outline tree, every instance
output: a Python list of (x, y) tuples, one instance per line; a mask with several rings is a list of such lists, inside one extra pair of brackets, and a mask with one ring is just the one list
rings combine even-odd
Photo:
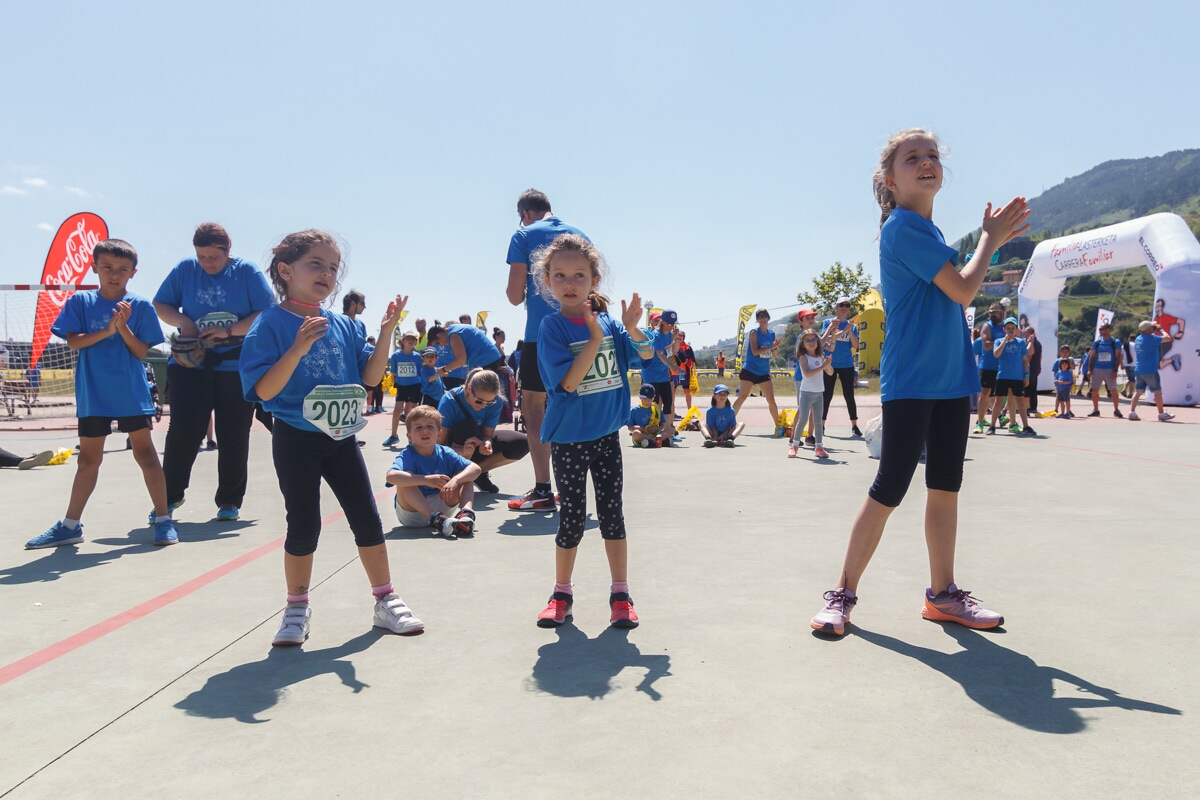
[(843, 266), (839, 261), (813, 278), (813, 292), (802, 292), (797, 295), (798, 301), (812, 306), (819, 314), (833, 315), (836, 299), (842, 295), (850, 298), (853, 306), (852, 315), (860, 309), (859, 303), (871, 288), (871, 276), (864, 273), (861, 261), (853, 269)]

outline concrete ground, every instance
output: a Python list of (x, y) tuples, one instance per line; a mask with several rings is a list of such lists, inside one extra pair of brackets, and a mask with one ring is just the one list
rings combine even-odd
[[(302, 649), (270, 647), (283, 603), (281, 505), (265, 430), (253, 430), (250, 491), (239, 523), (214, 522), (215, 454), (201, 452), (180, 520), (181, 545), (153, 548), (141, 473), (114, 435), (84, 522), (87, 540), (80, 546), (25, 552), (23, 542), (62, 515), (75, 464), (0, 473), (4, 518), (0, 540), (0, 796), (13, 798), (216, 797), (728, 798), (733, 797), (1185, 797), (1200, 794), (1200, 767), (1193, 756), (1200, 714), (1195, 631), (1200, 624), (1200, 545), (1196, 544), (1200, 411), (1187, 409), (1171, 424), (1103, 419), (1038, 420), (1038, 438), (972, 436), (960, 509), (958, 581), (1007, 617), (1003, 630), (979, 632), (920, 619), (921, 593), (927, 584), (921, 474), (893, 519), (864, 579), (849, 635), (834, 641), (813, 634), (807, 624), (838, 577), (850, 524), (876, 469), (861, 440), (850, 438), (841, 399), (834, 400), (828, 460), (787, 459), (756, 398), (742, 412), (752, 427), (736, 449), (705, 451), (693, 432), (677, 450), (624, 451), (632, 592), (643, 623), (622, 632), (607, 626), (607, 568), (593, 520), (578, 558), (574, 623), (549, 631), (533, 624), (552, 587), (554, 516), (508, 512), (500, 498), (486, 495), (474, 540), (445, 541), (419, 531), (391, 530), (389, 548), (396, 585), (428, 630), (407, 638), (372, 631), (370, 594), (345, 521), (331, 495), (324, 496), (325, 529), (316, 560), (312, 637)], [(380, 446), (388, 420), (375, 417), (363, 437), (386, 528), (395, 527), (383, 476), (394, 455)], [(17, 453), (74, 444), (73, 432), (2, 430), (0, 445)], [(503, 492), (518, 493), (532, 485), (528, 460), (493, 473)], [(877, 413), (878, 401), (863, 397), (862, 420)]]

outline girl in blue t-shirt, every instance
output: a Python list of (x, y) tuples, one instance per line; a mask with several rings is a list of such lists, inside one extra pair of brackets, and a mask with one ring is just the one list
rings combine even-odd
[(639, 625), (628, 588), (626, 533), (622, 507), (623, 470), (619, 432), (628, 420), (630, 392), (627, 373), (630, 362), (647, 357), (652, 346), (645, 334), (635, 326), (641, 314), (640, 297), (635, 293), (628, 304), (622, 301), (621, 323), (607, 315), (607, 299), (597, 290), (607, 268), (595, 247), (583, 236), (563, 234), (538, 253), (533, 269), (540, 292), (559, 308), (543, 319), (540, 327), (537, 352), (539, 371), (547, 391), (547, 407), (541, 430), (541, 440), (550, 444), (552, 467), (559, 494), (559, 524), (556, 538), (555, 583), (551, 598), (537, 620), (538, 627), (555, 627), (570, 619), (573, 597), (571, 580), (578, 547), (585, 529), (587, 473), (592, 473), (598, 521), (610, 567), (610, 624), (623, 629)]
[(742, 370), (739, 375), (739, 395), (733, 406), (735, 413), (740, 411), (742, 404), (749, 398), (752, 388), (757, 385), (767, 401), (773, 424), (777, 423), (779, 416), (776, 404), (770, 372), (770, 361), (775, 355), (781, 343), (773, 331), (768, 330), (770, 315), (768, 309), (759, 309), (756, 314), (757, 328), (746, 334), (745, 353)]
[(700, 425), (701, 432), (705, 439), (704, 447), (709, 448), (718, 446), (727, 447), (735, 447), (734, 441), (743, 431), (746, 424), (737, 422), (735, 412), (729, 402), (729, 388), (724, 384), (717, 384), (714, 388), (711, 403), (704, 420)]
[(414, 351), (417, 339), (415, 331), (404, 331), (400, 342), (400, 346), (392, 355), (388, 362), (396, 392), (391, 424), (391, 435), (382, 443), (386, 448), (399, 443), (398, 426), (402, 419), (421, 402), (422, 390), (420, 373), (422, 357)]
[(959, 272), (956, 249), (949, 247), (932, 221), (933, 201), (943, 182), (942, 151), (937, 138), (922, 129), (910, 129), (893, 136), (884, 148), (872, 184), (881, 209), (880, 254), (881, 288), (889, 317), (880, 366), (883, 432), (880, 463), (875, 481), (854, 522), (842, 570), (834, 589), (824, 593), (825, 606), (810, 622), (815, 630), (841, 636), (854, 605), (859, 581), (878, 544), (888, 518), (906, 492), (924, 447), (926, 454), (927, 505), (924, 524), (930, 564), (930, 581), (921, 615), (926, 619), (955, 622), (974, 628), (993, 628), (1003, 623), (1003, 615), (987, 610), (955, 584), (954, 565), (958, 500), (970, 422), (969, 396), (981, 386), (973, 361), (964, 308), (977, 294), (991, 257), (999, 247), (1028, 228), (1025, 198), (1017, 197), (994, 213), (989, 202), (984, 212), (981, 236), (973, 258)]
[[(337, 292), (343, 272), (340, 251), (331, 235), (312, 229), (287, 235), (275, 248), (268, 273), (281, 302), (263, 312), (255, 321), (244, 341), (240, 366), (241, 381), (247, 400), (260, 403), (274, 415), (272, 446), (274, 464), (285, 503), (287, 527), (283, 551), (288, 602), (273, 645), (300, 645), (308, 638), (311, 615), (309, 599), (314, 554), (321, 528), (320, 485), (323, 477), (344, 510), (375, 599), (373, 625), (401, 635), (421, 631), (423, 626), (394, 591), (381, 523), (364, 460), (353, 434), (367, 425), (362, 415), (367, 400), (363, 386), (380, 382), (386, 362), (386, 348), (371, 349), (351, 319), (320, 307)], [(389, 342), (407, 298), (397, 296), (382, 319), (379, 341)]]

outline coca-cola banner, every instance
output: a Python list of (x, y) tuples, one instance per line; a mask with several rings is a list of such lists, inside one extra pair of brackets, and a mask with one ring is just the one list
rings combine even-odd
[[(84, 211), (71, 216), (60, 226), (49, 249), (40, 282), (46, 284), (78, 285), (91, 267), (93, 250), (97, 243), (108, 238), (107, 225), (100, 216)], [(71, 292), (67, 291), (43, 291), (39, 293), (33, 333), (30, 366), (35, 368), (49, 340), (52, 326)]]

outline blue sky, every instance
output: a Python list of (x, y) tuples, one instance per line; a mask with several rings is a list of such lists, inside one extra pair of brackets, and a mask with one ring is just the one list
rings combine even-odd
[(952, 152), (934, 218), (950, 241), (978, 225), (984, 203), (1037, 193), (1102, 162), (1200, 146), (1200, 107), (1194, 100), (1194, 32), (1200, 19), (1195, 3), (1067, 4), (710, 2), (510, 4), (488, 3), (6, 3), (0, 13), (7, 40), (0, 52), (4, 121), (0, 128), (0, 283), (36, 282), (57, 224), (75, 211), (96, 211), (142, 254), (132, 291), (151, 297), (168, 270), (189, 252), (194, 225), (214, 219), (229, 228), (236, 254), (263, 264), (271, 245), (287, 232), (315, 225), (346, 241), (347, 285), (366, 291), (373, 326), (388, 295), (409, 294), (411, 311), (431, 319), (487, 309), (515, 343), (525, 316), (504, 298), (506, 244), (517, 223), (515, 197), (530, 185), (548, 193), (559, 216), (589, 233), (611, 262), (611, 295), (636, 292), (681, 314), (692, 343), (704, 345), (733, 334), (739, 305), (785, 306), (835, 259), (877, 273), (877, 218), (869, 183), (879, 150), (890, 134), (909, 125), (935, 129)]

